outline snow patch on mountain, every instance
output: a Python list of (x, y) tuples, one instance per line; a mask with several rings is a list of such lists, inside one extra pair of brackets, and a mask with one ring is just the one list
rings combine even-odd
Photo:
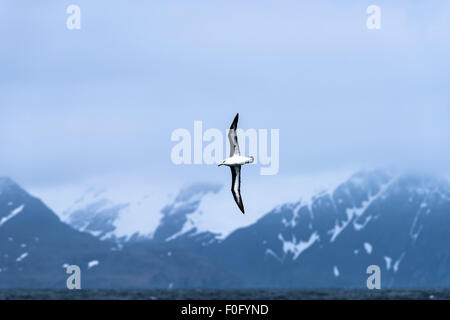
[(384, 259), (386, 263), (386, 269), (389, 270), (391, 269), (392, 262), (392, 258), (388, 256), (384, 256)]
[(307, 241), (299, 241), (297, 242), (295, 235), (291, 236), (293, 237), (291, 241), (288, 241), (283, 238), (282, 234), (279, 234), (278, 237), (282, 244), (283, 251), (285, 254), (289, 252), (293, 253), (293, 260), (296, 260), (300, 254), (309, 248), (320, 238), (317, 232), (313, 232), (315, 233), (312, 233)]
[(266, 249), (265, 254), (266, 255), (272, 256), (274, 258), (281, 263), (283, 263), (283, 260), (279, 257), (278, 256), (274, 251), (270, 249)]
[(23, 260), (28, 256), (28, 252), (26, 252), (22, 254), (16, 259), (17, 262), (21, 262)]
[(393, 266), (393, 270), (394, 272), (398, 272), (400, 264), (403, 259), (405, 255), (405, 252), (403, 252), (400, 256), (395, 262)]
[(364, 221), (363, 223), (358, 223), (356, 219), (355, 220), (353, 223), (354, 229), (358, 231), (362, 230), (372, 219), (372, 216), (367, 216)]
[(340, 274), (339, 270), (337, 266), (334, 266), (333, 269), (333, 273), (335, 277), (339, 277), (340, 275)]
[(363, 246), (364, 246), (365, 251), (366, 249), (366, 253), (370, 255), (372, 252), (373, 248), (371, 244), (367, 242), (364, 242)]
[(13, 218), (20, 213), (24, 209), (24, 205), (22, 205), (18, 207), (10, 212), (10, 214), (5, 217), (2, 217), (0, 220), (0, 227), (2, 226), (11, 219)]

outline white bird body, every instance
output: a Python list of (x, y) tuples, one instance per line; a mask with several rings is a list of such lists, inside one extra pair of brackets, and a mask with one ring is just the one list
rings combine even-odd
[(242, 165), (250, 163), (252, 163), (254, 159), (253, 157), (247, 157), (235, 154), (231, 157), (226, 158), (220, 165), (233, 166), (238, 165)]
[(230, 156), (217, 165), (220, 166), (225, 165), (230, 167), (232, 175), (232, 182), (231, 191), (233, 195), (235, 201), (242, 213), (245, 213), (242, 199), (240, 191), (241, 174), (241, 166), (245, 164), (252, 163), (255, 159), (251, 156), (249, 157), (241, 156), (236, 132), (238, 119), (239, 114), (237, 114), (234, 119), (229, 131), (228, 136), (230, 144)]

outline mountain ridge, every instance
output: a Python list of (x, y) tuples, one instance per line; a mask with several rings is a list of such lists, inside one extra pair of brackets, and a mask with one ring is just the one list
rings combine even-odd
[[(275, 207), (252, 224), (232, 231), (227, 237), (218, 239), (216, 234), (206, 231), (198, 232), (194, 225), (189, 228), (189, 215), (197, 210), (204, 196), (221, 190), (219, 186), (197, 184), (192, 190), (184, 190), (163, 208), (163, 215), (153, 237), (123, 242), (110, 239), (101, 240), (89, 233), (77, 231), (60, 220), (41, 200), (30, 196), (15, 183), (0, 190), (0, 220), (10, 217), (0, 227), (0, 286), (45, 287), (63, 286), (65, 275), (62, 264), (73, 263), (81, 265), (89, 287), (138, 288), (158, 287), (165, 288), (197, 287), (238, 288), (272, 288), (365, 287), (368, 265), (378, 265), (382, 273), (382, 287), (450, 287), (450, 254), (446, 244), (450, 239), (450, 185), (448, 181), (428, 175), (397, 173), (384, 170), (359, 171), (336, 187), (317, 194), (310, 199), (291, 202)], [(37, 267), (44, 275), (34, 272)]]
[[(0, 226), (0, 288), (65, 288), (67, 276), (65, 267), (72, 264), (78, 265), (82, 272), (82, 287), (91, 288), (171, 288), (174, 284), (187, 287), (212, 286), (217, 283), (233, 285), (233, 276), (228, 274), (209, 260), (182, 246), (163, 243), (148, 246), (141, 243), (119, 244), (112, 241), (103, 241), (86, 232), (81, 232), (62, 222), (41, 200), (30, 195), (16, 184), (12, 183), (0, 193), (0, 219), (10, 216), (18, 207), (22, 209)], [(200, 272), (196, 277), (190, 277), (190, 273)]]

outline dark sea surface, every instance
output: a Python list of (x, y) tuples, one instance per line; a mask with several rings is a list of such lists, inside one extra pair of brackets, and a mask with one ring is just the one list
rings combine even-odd
[(419, 299), (420, 300), (431, 300), (450, 299), (450, 289), (393, 289), (379, 290), (357, 289), (297, 289), (293, 290), (283, 289), (247, 289), (227, 290), (205, 289), (181, 289), (125, 290), (106, 290), (102, 289), (96, 290), (92, 289), (72, 290), (34, 289), (2, 289), (0, 292), (0, 300), (112, 300), (199, 300), (285, 300), (364, 300), (368, 299), (401, 300)]

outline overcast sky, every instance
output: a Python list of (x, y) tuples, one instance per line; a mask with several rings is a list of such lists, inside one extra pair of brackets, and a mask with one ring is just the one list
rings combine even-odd
[[(174, 166), (169, 155), (174, 144), (169, 138), (176, 128), (186, 128), (192, 132), (194, 120), (202, 120), (204, 128), (227, 129), (236, 112), (240, 113), (240, 128), (280, 128), (280, 177), (358, 167), (390, 165), (432, 168), (447, 175), (450, 169), (450, 1), (299, 1), (210, 1), (26, 1), (2, 0), (0, 6), (0, 175), (8, 176), (29, 188), (50, 187), (115, 173), (147, 176), (155, 181), (202, 180), (215, 176), (220, 180), (229, 178), (228, 170), (211, 166)], [(381, 30), (368, 30), (366, 9), (371, 3), (381, 6)], [(81, 30), (68, 30), (66, 7), (75, 3), (81, 7)], [(248, 170), (249, 177), (257, 176), (258, 170)]]

